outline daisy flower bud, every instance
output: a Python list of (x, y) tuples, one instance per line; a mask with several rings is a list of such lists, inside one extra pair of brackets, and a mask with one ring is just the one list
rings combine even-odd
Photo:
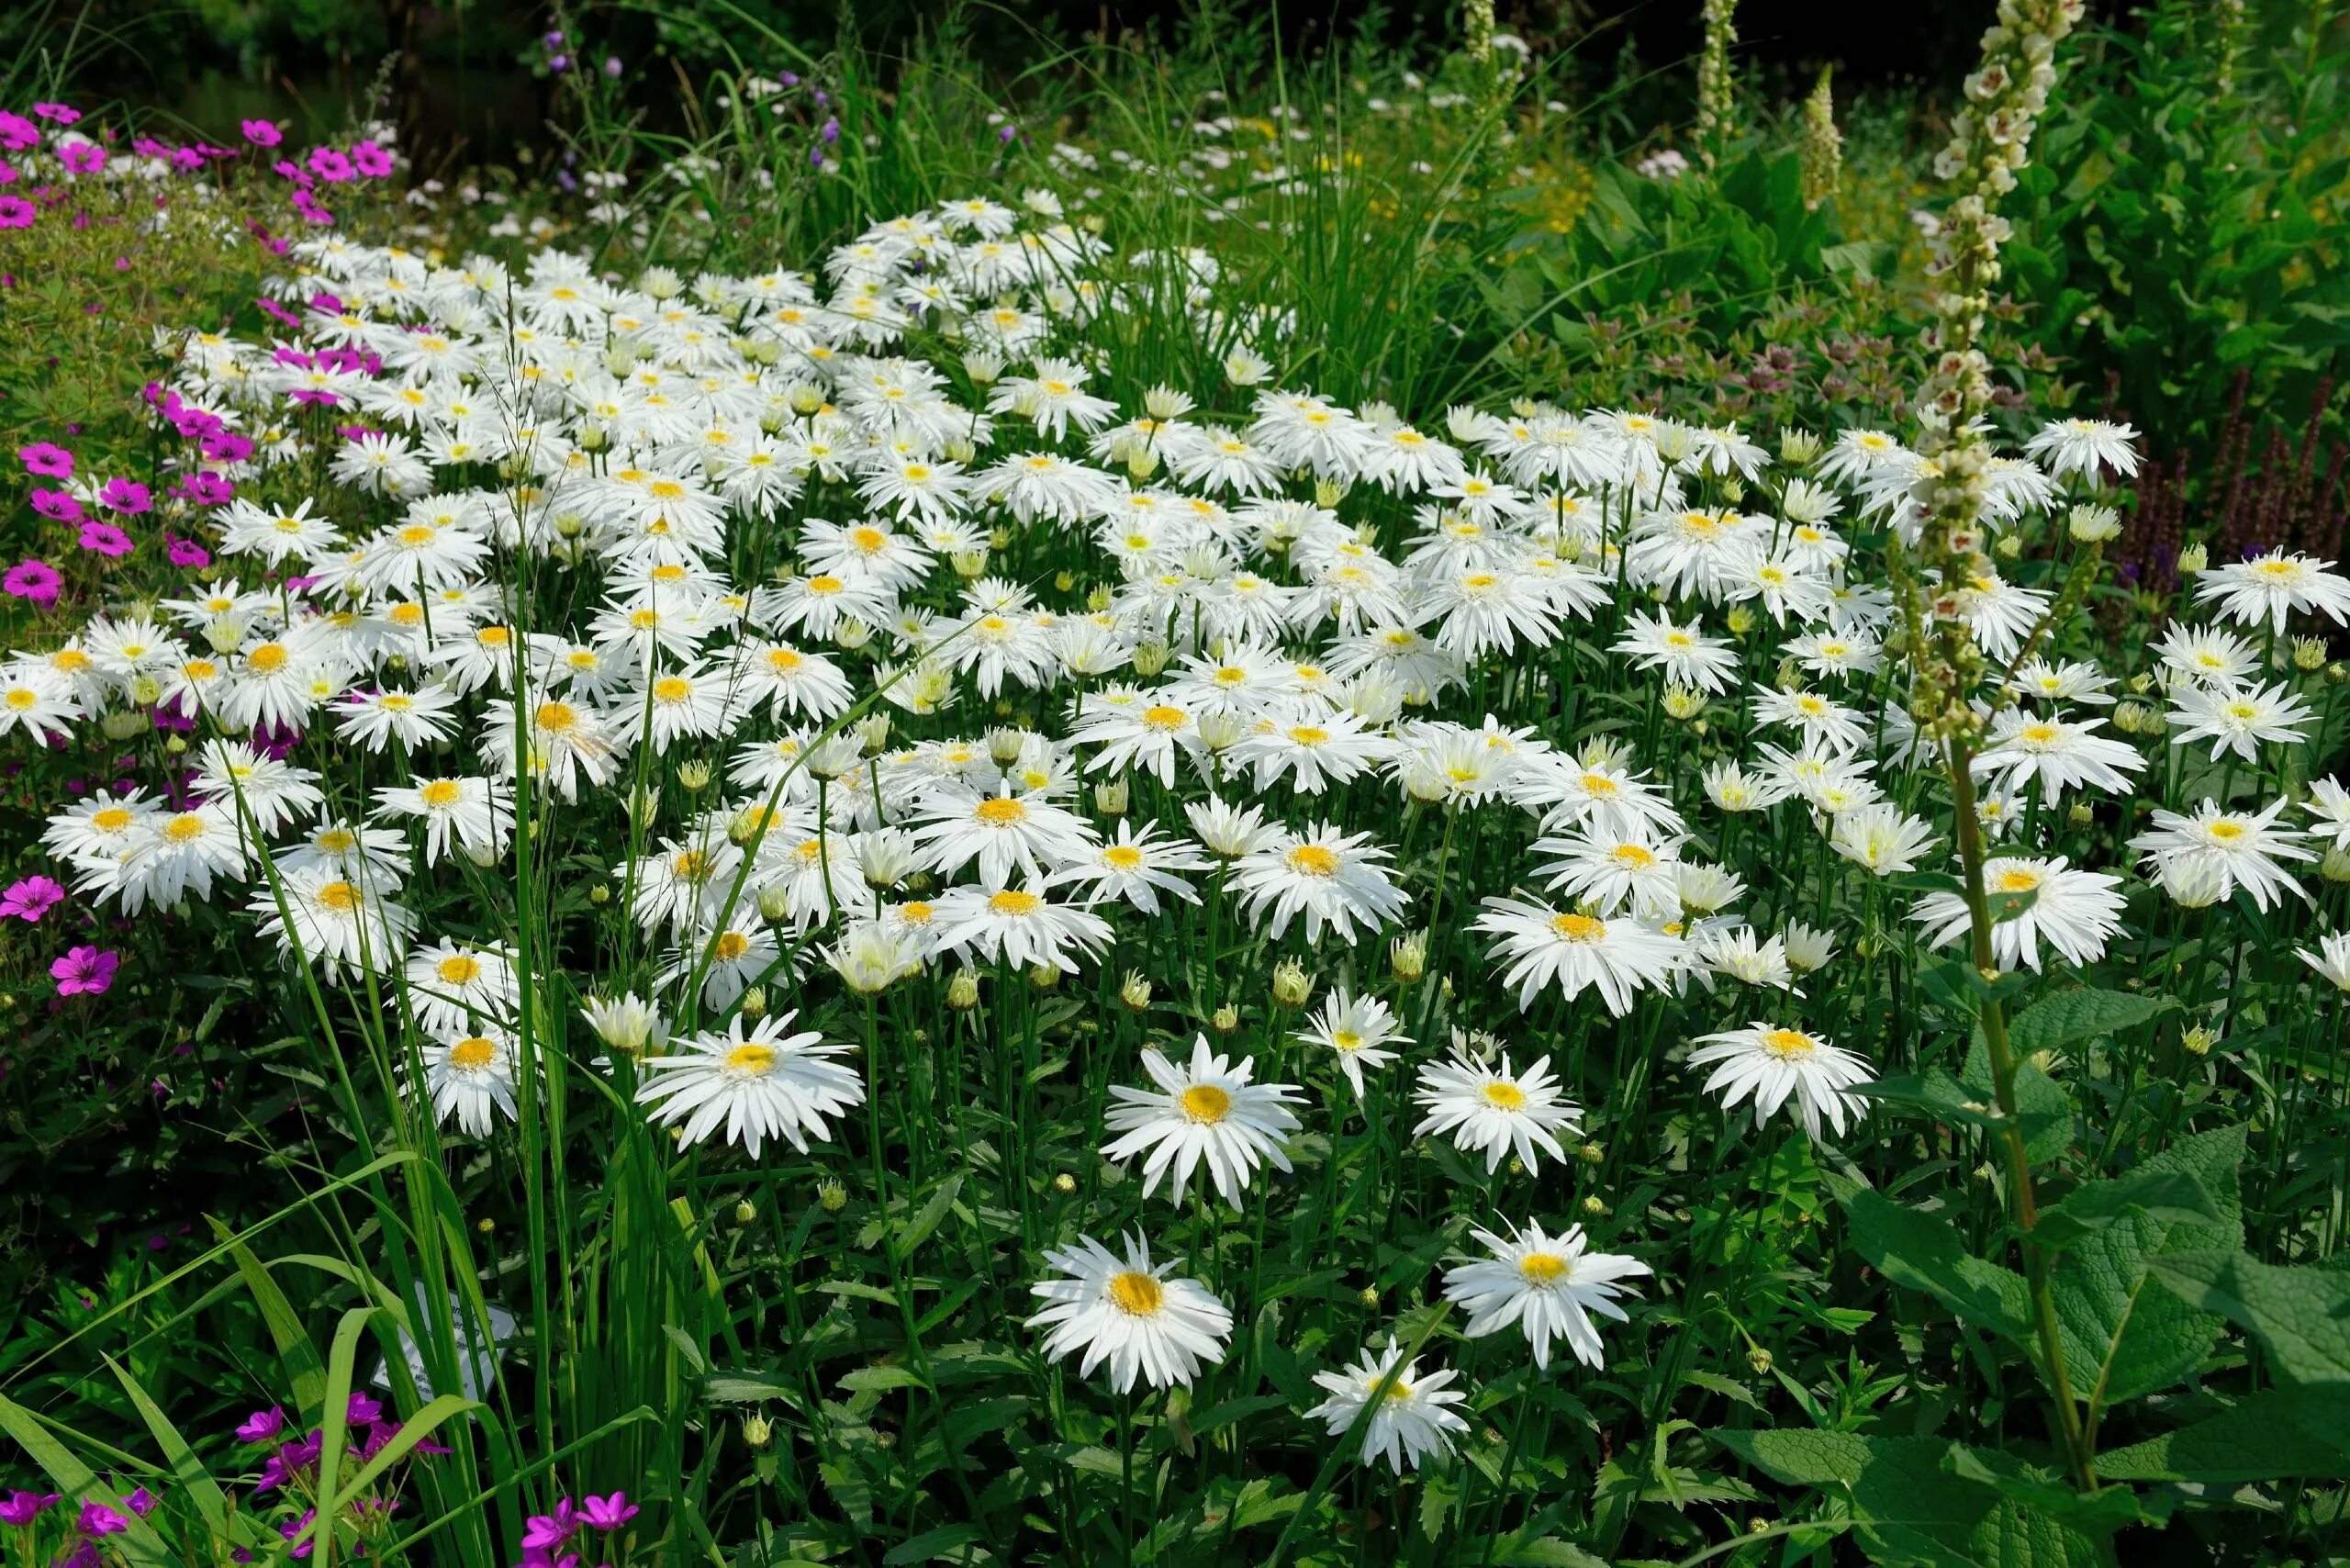
[(1271, 987), (1276, 1002), (1288, 1007), (1301, 1007), (1311, 995), (1314, 981), (1295, 959), (1284, 959), (1276, 965), (1272, 975)]
[(979, 977), (975, 971), (967, 968), (957, 971), (949, 982), (946, 997), (947, 1006), (957, 1011), (968, 1011), (977, 1005), (979, 994)]

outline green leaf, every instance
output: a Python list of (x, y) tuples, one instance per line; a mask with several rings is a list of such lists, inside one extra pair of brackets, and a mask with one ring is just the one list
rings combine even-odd
[(2185, 1252), (2159, 1260), (2153, 1272), (2171, 1292), (2194, 1307), (2221, 1316), (2255, 1337), (2280, 1379), (2303, 1385), (2331, 1387), (2350, 1394), (2350, 1271), (2319, 1268), (2266, 1265), (2237, 1251)]
[(923, 1386), (922, 1378), (911, 1368), (894, 1363), (885, 1363), (854, 1369), (839, 1380), (839, 1386), (853, 1393), (880, 1393), (909, 1386)]
[(911, 1538), (887, 1552), (881, 1561), (888, 1568), (942, 1560), (962, 1562), (992, 1561), (992, 1554), (975, 1551), (976, 1544), (986, 1540), (985, 1529), (973, 1523), (941, 1527)]
[(1943, 1216), (1898, 1204), (1849, 1177), (1831, 1173), (1825, 1179), (1832, 1196), (1846, 1210), (1853, 1244), (1862, 1256), (1893, 1283), (1929, 1294), (1966, 1322), (2012, 1340), (2028, 1341), (2030, 1318), (2028, 1284), (2022, 1276), (1964, 1251), (1959, 1234)]
[[(2177, 1220), (2128, 1208), (2099, 1227), (2075, 1233), (2051, 1266), (2050, 1290), (2065, 1344), (2067, 1369), (2076, 1394), (2096, 1410), (2173, 1385), (2196, 1371), (2220, 1329), (2221, 1320), (2154, 1286), (2149, 1269), (2165, 1255), (2241, 1245), (2242, 1228), (2236, 1174), (2245, 1149), (2244, 1129), (2231, 1126), (2187, 1139), (2151, 1159), (2121, 1182), (2157, 1182), (2173, 1174), (2191, 1178), (2210, 1199), (2217, 1218)], [(2090, 1210), (2115, 1205), (2117, 1183), (2096, 1182), (2076, 1193)]]
[(2041, 1246), (2056, 1251), (2134, 1213), (2171, 1225), (2224, 1225), (2225, 1217), (2216, 1199), (2191, 1170), (2157, 1168), (2150, 1164), (2122, 1177), (2086, 1183), (2041, 1215), (2031, 1235)]
[(899, 1256), (901, 1261), (910, 1260), (922, 1244), (935, 1231), (951, 1208), (963, 1184), (963, 1176), (958, 1172), (944, 1182), (903, 1229), (899, 1239)]
[(2048, 996), (2021, 1011), (2009, 1024), (2010, 1048), (2020, 1058), (2095, 1037), (2112, 1035), (2138, 1026), (2180, 1005), (2175, 999), (2083, 988)]
[(155, 1439), (176, 1482), (195, 1504), (206, 1524), (217, 1536), (227, 1531), (227, 1497), (184, 1438), (129, 1372), (108, 1355), (105, 1359)]
[[(2027, 1157), (2037, 1166), (2061, 1157), (2072, 1142), (2075, 1117), (2072, 1101), (2065, 1090), (2038, 1067), (2026, 1060), (2018, 1064), (2013, 1081), (2018, 1119), (2026, 1142)], [(1987, 1051), (1979, 1033), (1959, 1076), (1977, 1103), (1996, 1107), (1997, 1098)]]
[(2300, 1478), (2350, 1479), (2350, 1406), (2337, 1389), (2283, 1387), (2262, 1391), (2218, 1415), (2156, 1438), (2097, 1455), (2096, 1468), (2099, 1477), (2128, 1481), (2185, 1483), (2231, 1488), (2247, 1483)]
[(263, 1263), (219, 1220), (207, 1216), (210, 1226), (233, 1260), (269, 1330), (285, 1372), (297, 1411), (306, 1424), (317, 1424), (321, 1420), (326, 1381), (324, 1366), (286, 1296)]

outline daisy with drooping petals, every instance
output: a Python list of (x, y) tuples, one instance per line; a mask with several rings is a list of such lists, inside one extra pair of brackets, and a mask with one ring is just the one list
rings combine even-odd
[(1358, 927), (1374, 934), (1394, 922), (1410, 903), (1410, 895), (1395, 885), (1382, 863), (1391, 857), (1388, 851), (1372, 844), (1370, 834), (1345, 834), (1334, 823), (1324, 823), (1294, 834), (1283, 831), (1239, 860), (1232, 874), (1234, 886), (1253, 920), (1270, 911), (1270, 935), (1278, 941), (1294, 916), (1304, 913), (1306, 941), (1318, 944), (1326, 927), (1352, 946)]
[(1386, 1047), (1413, 1043), (1397, 1028), (1395, 1015), (1386, 1002), (1373, 996), (1353, 996), (1341, 988), (1329, 994), (1307, 1029), (1294, 1037), (1332, 1051), (1358, 1102), (1364, 1098), (1363, 1069), (1383, 1067), (1396, 1058), (1396, 1053)]
[(2277, 549), (2247, 560), (2213, 566), (2196, 584), (2197, 603), (2216, 603), (2221, 614), (2239, 624), (2255, 625), (2267, 621), (2273, 633), (2281, 636), (2291, 611), (2305, 610), (2324, 614), (2338, 625), (2350, 619), (2350, 581), (2332, 570), (2334, 563)]
[(811, 1138), (830, 1138), (827, 1119), (863, 1103), (867, 1088), (856, 1073), (831, 1058), (845, 1054), (847, 1047), (823, 1043), (818, 1032), (786, 1033), (798, 1014), (788, 1012), (760, 1018), (746, 1036), (740, 1013), (731, 1019), (726, 1034), (704, 1033), (684, 1043), (686, 1054), (644, 1058), (641, 1065), (647, 1078), (636, 1093), (637, 1103), (660, 1106), (654, 1118), (659, 1125), (685, 1124), (679, 1147), (691, 1147), (722, 1127), (728, 1142), (740, 1144), (755, 1161), (767, 1138), (780, 1137), (804, 1155)]
[(947, 890), (931, 908), (936, 949), (1024, 967), (1050, 967), (1069, 975), (1078, 972), (1077, 956), (1091, 958), (1112, 941), (1112, 928), (1102, 918), (1079, 906), (1051, 903), (1040, 891), (1010, 888), (990, 893), (982, 888), (965, 886)]
[(1113, 1085), (1105, 1122), (1110, 1131), (1125, 1134), (1103, 1148), (1103, 1158), (1120, 1163), (1146, 1151), (1144, 1195), (1147, 1199), (1172, 1170), (1171, 1199), (1180, 1205), (1193, 1173), (1203, 1163), (1225, 1202), (1236, 1207), (1260, 1161), (1289, 1171), (1284, 1143), (1303, 1125), (1290, 1106), (1301, 1098), (1296, 1085), (1253, 1083), (1254, 1061), (1244, 1057), (1237, 1063), (1212, 1051), (1203, 1034), (1197, 1036), (1190, 1062), (1179, 1066), (1152, 1048), (1143, 1051), (1143, 1067), (1158, 1087), (1156, 1091)]
[(1666, 934), (1631, 918), (1601, 919), (1577, 911), (1561, 910), (1518, 898), (1486, 898), (1474, 923), (1476, 930), (1497, 936), (1494, 958), (1508, 966), (1502, 983), (1517, 989), (1521, 1012), (1529, 1010), (1535, 995), (1555, 981), (1569, 1000), (1595, 986), (1611, 1014), (1620, 1017), (1630, 1009), (1635, 991), (1664, 985), (1684, 960), (1681, 945)]
[(2241, 688), (2218, 685), (2184, 687), (2175, 694), (2169, 722), (2177, 727), (2172, 744), (2184, 745), (2206, 738), (2212, 742), (2211, 760), (2217, 762), (2231, 752), (2256, 767), (2259, 745), (2266, 741), (2298, 745), (2304, 738), (2302, 729), (2318, 716), (2282, 683), (2269, 689), (2248, 683)]
[(2170, 880), (2179, 871), (2199, 871), (2214, 882), (2213, 899), (2226, 899), (2239, 886), (2251, 894), (2257, 908), (2266, 913), (2272, 899), (2281, 902), (2285, 893), (2308, 896), (2279, 861), (2309, 861), (2316, 856), (2300, 842), (2308, 834), (2276, 823), (2290, 801), (2282, 797), (2257, 812), (2231, 812), (2207, 797), (2191, 816), (2156, 809), (2149, 831), (2130, 840), (2130, 846), (2142, 852), (2147, 869)]
[(1603, 1349), (1592, 1314), (1624, 1322), (1628, 1315), (1616, 1301), (1629, 1289), (1620, 1282), (1653, 1272), (1649, 1266), (1629, 1256), (1593, 1252), (1579, 1224), (1553, 1238), (1538, 1224), (1505, 1235), (1479, 1228), (1472, 1234), (1494, 1255), (1447, 1271), (1443, 1293), (1471, 1315), (1462, 1331), (1469, 1338), (1481, 1338), (1515, 1325), (1523, 1328), (1538, 1367), (1547, 1368), (1551, 1339), (1563, 1339), (1578, 1360), (1595, 1370), (1603, 1365)]
[[(1986, 890), (1996, 900), (2031, 899), (2020, 907), (1994, 907), (1993, 950), (2000, 968), (2042, 969), (2040, 944), (2042, 937), (2071, 963), (2087, 966), (2103, 956), (2107, 940), (2118, 930), (2124, 902), (2118, 876), (2070, 868), (2065, 858), (2009, 857), (1989, 860), (1983, 868)], [(1925, 927), (1929, 946), (1940, 948), (1962, 938), (1972, 927), (1972, 918), (1963, 897), (1955, 891), (1936, 891), (1920, 900), (1911, 915)]]
[(1455, 1435), (1469, 1431), (1469, 1423), (1450, 1406), (1465, 1402), (1466, 1394), (1450, 1389), (1457, 1374), (1446, 1369), (1421, 1375), (1416, 1358), (1405, 1362), (1402, 1347), (1392, 1339), (1384, 1352), (1367, 1351), (1343, 1372), (1316, 1373), (1314, 1381), (1330, 1395), (1305, 1414), (1325, 1420), (1331, 1437), (1342, 1437), (1362, 1422), (1361, 1462), (1383, 1458), (1398, 1475), (1406, 1468), (1416, 1471), (1428, 1457), (1453, 1454)]
[(2340, 991), (2350, 994), (2350, 933), (2336, 933), (2320, 936), (2318, 950), (2298, 949), (2296, 954), (2321, 977)]
[(1703, 1087), (1708, 1092), (1722, 1091), (1725, 1111), (1751, 1097), (1757, 1127), (1790, 1101), (1811, 1139), (1818, 1141), (1823, 1116), (1841, 1137), (1848, 1113), (1856, 1120), (1865, 1112), (1866, 1101), (1850, 1091), (1872, 1081), (1863, 1060), (1807, 1032), (1757, 1022), (1745, 1028), (1700, 1037), (1687, 1062), (1692, 1067), (1714, 1066)]
[(2009, 708), (1994, 716), (1990, 743), (1972, 759), (1972, 770), (1977, 777), (1995, 778), (1997, 792), (2015, 795), (2036, 779), (2046, 801), (2057, 801), (2067, 789), (2082, 785), (2109, 793), (2123, 793), (2131, 788), (2130, 775), (2143, 770), (2146, 760), (2132, 746), (2093, 733), (2105, 722), (2100, 719), (2068, 721), (2059, 716), (2041, 718)]
[(1126, 1256), (1122, 1260), (1091, 1237), (1080, 1237), (1075, 1247), (1046, 1250), (1045, 1261), (1064, 1277), (1037, 1282), (1031, 1293), (1050, 1305), (1026, 1321), (1028, 1327), (1047, 1328), (1045, 1354), (1057, 1360), (1082, 1351), (1078, 1373), (1083, 1378), (1106, 1362), (1118, 1393), (1130, 1392), (1138, 1374), (1153, 1389), (1190, 1383), (1203, 1366), (1221, 1363), (1234, 1325), (1230, 1313), (1219, 1300), (1194, 1281), (1166, 1278), (1167, 1262), (1154, 1265), (1143, 1239), (1137, 1235), (1126, 1238)]
[(518, 1117), (515, 1092), (515, 1053), (511, 1042), (499, 1032), (490, 1031), (478, 1034), (456, 1033), (421, 1046), (423, 1094), (431, 1103), (437, 1122), (445, 1126), (453, 1120), (460, 1130), (473, 1137), (487, 1137), (498, 1114), (510, 1122)]
[(1457, 1045), (1449, 1059), (1423, 1066), (1414, 1099), (1428, 1113), (1413, 1130), (1415, 1137), (1433, 1132), (1449, 1135), (1460, 1149), (1485, 1154), (1490, 1174), (1512, 1150), (1529, 1175), (1539, 1169), (1538, 1148), (1558, 1160), (1566, 1158), (1555, 1134), (1561, 1129), (1571, 1136), (1580, 1131), (1580, 1110), (1561, 1094), (1547, 1055), (1537, 1059), (1522, 1074), (1515, 1071), (1505, 1052), (1498, 1068), (1478, 1061)]

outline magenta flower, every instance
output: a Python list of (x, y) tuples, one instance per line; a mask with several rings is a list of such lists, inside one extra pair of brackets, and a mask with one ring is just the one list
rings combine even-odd
[(599, 1498), (592, 1495), (586, 1495), (581, 1500), (580, 1514), (588, 1526), (596, 1529), (609, 1531), (620, 1529), (641, 1512), (637, 1506), (628, 1503), (624, 1491), (616, 1491), (608, 1497)]
[(14, 184), (20, 176), (15, 166), (0, 159), (0, 185)]
[(581, 1527), (584, 1519), (568, 1497), (559, 1499), (553, 1515), (527, 1517), (522, 1544), (525, 1549), (549, 1550), (564, 1545)]
[(50, 965), (50, 974), (58, 980), (60, 996), (99, 995), (109, 990), (120, 963), (119, 956), (112, 951), (103, 951), (92, 946), (80, 946), (72, 948)]
[(352, 162), (361, 175), (370, 178), (382, 178), (393, 173), (395, 162), (389, 151), (375, 142), (363, 142), (353, 146), (351, 154)]
[(134, 543), (127, 532), (116, 525), (92, 521), (84, 524), (78, 542), (80, 547), (111, 558), (129, 554), (135, 547)]
[(12, 111), (0, 111), (0, 146), (11, 151), (22, 151), (38, 146), (40, 137), (39, 129), (31, 120)]
[(83, 521), (85, 514), (79, 501), (65, 492), (35, 487), (31, 492), (30, 500), (35, 512), (52, 521), (73, 523)]
[(60, 574), (47, 563), (37, 559), (28, 558), (10, 569), (0, 581), (0, 585), (9, 596), (26, 599), (42, 610), (52, 606), (57, 600), (62, 581)]
[(63, 900), (66, 891), (62, 885), (46, 876), (36, 875), (17, 880), (0, 894), (0, 918), (16, 917), (28, 924), (38, 924), (52, 907)]
[(79, 1529), (85, 1536), (97, 1537), (123, 1533), (129, 1529), (129, 1521), (122, 1514), (105, 1505), (89, 1501), (84, 1505), (78, 1518)]
[(117, 511), (136, 515), (149, 510), (153, 503), (149, 487), (126, 478), (117, 477), (108, 480), (101, 489), (97, 498), (100, 504)]
[(312, 149), (306, 161), (308, 169), (318, 176), (331, 183), (341, 183), (351, 180), (355, 173), (350, 157), (336, 149), (321, 146)]
[(173, 566), (201, 570), (211, 564), (210, 554), (205, 547), (191, 539), (174, 538), (169, 542), (168, 555)]
[(15, 196), (0, 196), (0, 229), (19, 229), (30, 227), (38, 217), (38, 209), (29, 200)]
[(241, 1441), (254, 1444), (273, 1442), (285, 1427), (286, 1417), (282, 1406), (273, 1406), (268, 1410), (253, 1413), (237, 1428), (235, 1434)]
[(52, 443), (36, 442), (18, 449), (17, 455), (28, 472), (38, 476), (59, 479), (70, 478), (74, 471), (74, 460), (71, 453)]
[(52, 103), (36, 103), (33, 107), (35, 115), (62, 126), (70, 126), (77, 122), (82, 117), (80, 111), (63, 104)]
[(241, 130), (247, 142), (258, 148), (271, 148), (279, 145), (283, 139), (282, 133), (273, 122), (265, 119), (245, 119), (241, 122)]
[(30, 1525), (50, 1506), (62, 1501), (62, 1495), (52, 1494), (46, 1495), (22, 1490), (12, 1491), (6, 1501), (0, 1501), (0, 1524), (21, 1528)]
[(96, 144), (85, 141), (67, 145), (59, 150), (60, 160), (69, 174), (79, 174), (97, 173), (103, 169), (106, 161), (105, 151)]

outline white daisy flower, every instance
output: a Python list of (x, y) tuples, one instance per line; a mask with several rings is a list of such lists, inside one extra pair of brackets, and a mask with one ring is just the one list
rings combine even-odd
[(1448, 1134), (1463, 1151), (1484, 1153), (1490, 1174), (1512, 1150), (1529, 1174), (1539, 1169), (1539, 1149), (1561, 1161), (1566, 1155), (1555, 1134), (1560, 1129), (1572, 1136), (1581, 1131), (1580, 1110), (1562, 1096), (1546, 1054), (1521, 1073), (1516, 1072), (1505, 1052), (1498, 1069), (1478, 1061), (1457, 1045), (1449, 1059), (1423, 1066), (1414, 1098), (1428, 1114), (1412, 1129), (1415, 1137), (1434, 1133)]
[(1494, 1255), (1448, 1270), (1444, 1281), (1444, 1294), (1471, 1314), (1462, 1333), (1477, 1338), (1516, 1325), (1526, 1334), (1538, 1367), (1547, 1368), (1551, 1340), (1563, 1339), (1578, 1360), (1595, 1370), (1603, 1365), (1603, 1348), (1592, 1315), (1625, 1322), (1628, 1314), (1616, 1303), (1629, 1288), (1620, 1282), (1653, 1272), (1649, 1266), (1629, 1256), (1591, 1251), (1582, 1226), (1572, 1226), (1554, 1238), (1537, 1224), (1501, 1234), (1479, 1228), (1472, 1234)]
[(1707, 1092), (1721, 1091), (1726, 1111), (1751, 1097), (1757, 1127), (1790, 1101), (1810, 1137), (1818, 1141), (1823, 1116), (1840, 1137), (1848, 1114), (1857, 1120), (1866, 1111), (1865, 1100), (1848, 1092), (1872, 1081), (1863, 1060), (1805, 1031), (1757, 1022), (1742, 1029), (1702, 1036), (1688, 1058), (1689, 1067), (1714, 1066), (1704, 1085)]
[(1228, 1309), (1205, 1288), (1190, 1280), (1166, 1278), (1169, 1263), (1153, 1264), (1144, 1240), (1136, 1234), (1126, 1239), (1126, 1256), (1122, 1260), (1091, 1237), (1080, 1237), (1075, 1247), (1046, 1250), (1044, 1261), (1065, 1277), (1042, 1281), (1032, 1286), (1032, 1294), (1050, 1304), (1026, 1322), (1028, 1327), (1047, 1328), (1045, 1353), (1058, 1360), (1080, 1351), (1079, 1375), (1086, 1378), (1106, 1362), (1118, 1393), (1130, 1392), (1138, 1375), (1152, 1388), (1190, 1384), (1202, 1367), (1221, 1363), (1234, 1324)]
[(679, 1147), (690, 1147), (720, 1130), (755, 1160), (767, 1138), (780, 1137), (804, 1155), (811, 1138), (830, 1138), (827, 1120), (864, 1103), (866, 1088), (858, 1074), (831, 1058), (845, 1054), (847, 1047), (825, 1044), (817, 1031), (786, 1034), (797, 1013), (788, 1012), (760, 1018), (746, 1036), (739, 1013), (724, 1035), (705, 1032), (684, 1043), (686, 1054), (643, 1058), (641, 1066), (647, 1078), (635, 1095), (638, 1103), (659, 1106), (653, 1118), (658, 1126), (684, 1125)]
[(1392, 1338), (1384, 1352), (1368, 1350), (1343, 1372), (1316, 1373), (1314, 1381), (1330, 1395), (1305, 1414), (1325, 1420), (1331, 1437), (1340, 1438), (1362, 1424), (1361, 1463), (1383, 1458), (1397, 1475), (1407, 1468), (1416, 1472), (1428, 1458), (1449, 1459), (1455, 1451), (1455, 1437), (1470, 1430), (1468, 1421), (1451, 1407), (1465, 1402), (1467, 1395), (1449, 1387), (1457, 1375), (1449, 1369), (1420, 1374), (1417, 1359), (1405, 1361), (1401, 1346)]
[(1105, 1123), (1110, 1131), (1125, 1134), (1102, 1148), (1104, 1158), (1119, 1164), (1147, 1150), (1143, 1193), (1147, 1199), (1171, 1171), (1170, 1197), (1180, 1206), (1193, 1173), (1203, 1162), (1224, 1200), (1237, 1208), (1260, 1160), (1286, 1172), (1291, 1167), (1283, 1150), (1287, 1137), (1303, 1126), (1291, 1106), (1302, 1098), (1297, 1085), (1253, 1083), (1254, 1060), (1242, 1057), (1238, 1062), (1212, 1052), (1203, 1034), (1197, 1036), (1189, 1063), (1179, 1066), (1154, 1049), (1144, 1049), (1142, 1062), (1157, 1091), (1113, 1085)]

